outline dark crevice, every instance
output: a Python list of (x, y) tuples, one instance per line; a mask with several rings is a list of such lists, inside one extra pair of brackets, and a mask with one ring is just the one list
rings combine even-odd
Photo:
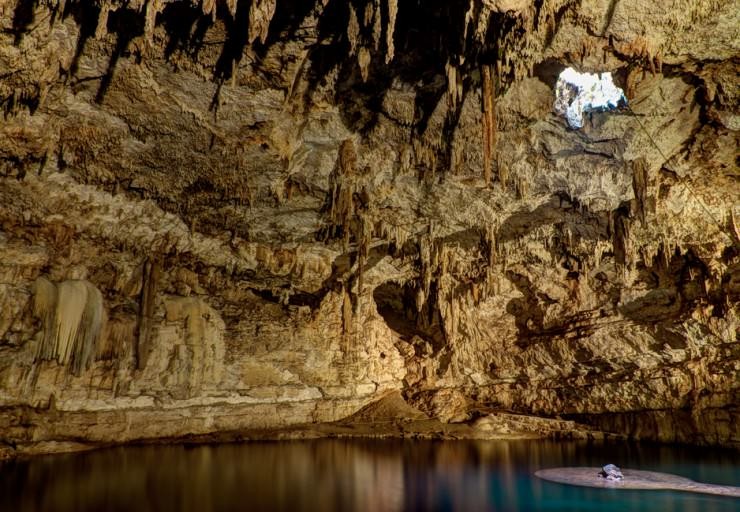
[(17, 45), (21, 43), (24, 35), (34, 21), (35, 17), (35, 11), (38, 4), (38, 0), (18, 0), (13, 13), (12, 31), (15, 35), (14, 44)]
[(157, 16), (157, 24), (164, 25), (168, 38), (165, 48), (165, 59), (170, 60), (176, 51), (183, 51), (196, 60), (202, 46), (206, 32), (213, 24), (212, 17), (203, 17), (201, 8), (185, 2), (174, 2), (167, 5)]
[(430, 344), (434, 353), (441, 351), (446, 345), (446, 337), (444, 332), (442, 316), (436, 300), (436, 290), (432, 289), (430, 293), (430, 297), (418, 311), (416, 304), (416, 288), (411, 284), (403, 285), (392, 283), (385, 283), (375, 288), (373, 295), (378, 311), (392, 330), (396, 332), (407, 342), (411, 342), (414, 337), (418, 337)]
[(215, 67), (214, 75), (218, 83), (222, 83), (232, 77), (233, 70), (241, 61), (244, 51), (248, 44), (248, 38), (249, 16), (250, 4), (249, 0), (238, 0), (235, 16), (232, 18), (229, 13), (225, 11), (226, 7), (220, 4), (217, 11), (219, 16), (223, 21), (226, 29), (226, 40), (222, 48), (222, 52), (217, 61)]
[(111, 84), (116, 67), (119, 59), (127, 53), (130, 44), (133, 39), (144, 34), (144, 18), (140, 13), (131, 9), (121, 8), (110, 13), (108, 18), (107, 29), (109, 33), (115, 33), (117, 38), (115, 47), (110, 57), (106, 72), (102, 79), (95, 97), (96, 103), (102, 103), (107, 92)]
[(86, 43), (95, 33), (101, 11), (99, 5), (92, 3), (70, 3), (66, 4), (63, 16), (65, 18), (71, 15), (80, 29), (74, 55), (69, 70), (69, 76), (74, 77), (77, 73), (79, 65), (79, 61), (84, 51)]

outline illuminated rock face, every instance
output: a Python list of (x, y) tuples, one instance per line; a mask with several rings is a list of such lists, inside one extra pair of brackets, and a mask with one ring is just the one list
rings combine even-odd
[[(541, 416), (560, 416), (639, 438), (734, 446), (740, 443), (738, 309), (740, 282), (736, 157), (738, 134), (736, 41), (731, 37), (740, 11), (733, 3), (696, 2), (659, 8), (640, 0), (615, 3), (546, 1), (538, 11), (524, 2), (484, 2), (478, 10), (461, 1), (417, 8), (384, 1), (317, 3), (291, 7), (268, 1), (191, 6), (183, 2), (135, 4), (72, 2), (59, 6), (0, 3), (0, 100), (5, 111), (0, 133), (0, 443), (21, 450), (52, 451), (70, 448), (72, 442), (114, 442), (339, 420), (398, 390), (410, 405), (448, 422), (472, 422), (490, 408)], [(557, 77), (566, 65), (593, 72), (612, 72), (636, 115), (594, 111), (576, 132), (553, 109)]]

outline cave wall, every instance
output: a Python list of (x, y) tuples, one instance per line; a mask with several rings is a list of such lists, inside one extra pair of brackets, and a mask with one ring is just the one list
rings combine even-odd
[[(676, 1), (659, 9), (645, 0), (425, 2), (381, 1), (254, 2), (48, 2), (0, 1), (0, 354), (0, 436), (6, 446), (51, 451), (82, 441), (112, 442), (339, 420), (391, 391), (401, 391), (409, 403), (446, 421), (472, 419), (475, 406), (576, 419), (601, 429), (649, 439), (735, 446), (740, 444), (738, 305), (740, 294), (738, 134), (738, 1)], [(552, 109), (556, 74), (567, 64), (591, 71), (613, 71), (629, 100), (629, 110), (591, 114), (582, 130), (574, 131)]]

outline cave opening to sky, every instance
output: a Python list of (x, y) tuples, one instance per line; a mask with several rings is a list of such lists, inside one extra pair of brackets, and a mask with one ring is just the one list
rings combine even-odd
[(565, 68), (559, 75), (556, 85), (556, 97), (554, 109), (557, 113), (565, 117), (570, 127), (574, 129), (583, 128), (584, 114), (591, 112), (602, 112), (616, 109), (627, 104), (627, 100), (622, 89), (615, 85), (610, 72), (596, 73), (581, 73), (571, 68)]

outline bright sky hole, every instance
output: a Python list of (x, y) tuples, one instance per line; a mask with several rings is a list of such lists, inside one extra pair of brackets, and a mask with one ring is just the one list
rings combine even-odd
[(588, 73), (580, 73), (571, 68), (566, 68), (559, 76), (556, 86), (556, 100), (554, 106), (555, 111), (566, 118), (570, 127), (576, 129), (583, 127), (583, 114), (588, 112), (612, 110), (627, 102), (623, 90), (615, 85), (610, 72), (605, 72), (600, 74)]

